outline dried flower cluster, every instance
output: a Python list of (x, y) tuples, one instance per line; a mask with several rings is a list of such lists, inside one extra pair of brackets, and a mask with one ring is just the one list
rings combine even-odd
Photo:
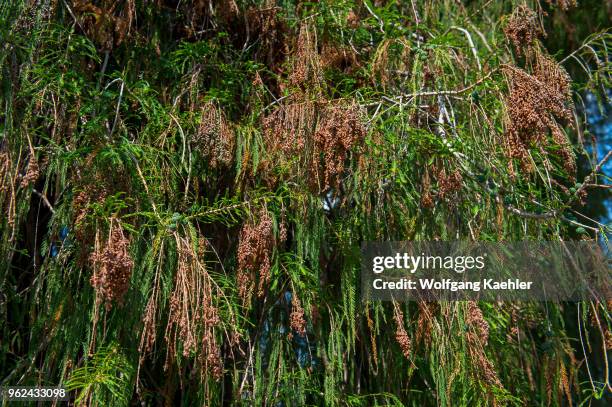
[(551, 144), (548, 139), (549, 134), (554, 142), (560, 148), (558, 153), (563, 160), (566, 169), (571, 175), (575, 170), (575, 160), (568, 140), (558, 122), (571, 122), (573, 103), (572, 104), (569, 76), (559, 65), (548, 56), (538, 53), (535, 57), (535, 63), (532, 75), (516, 67), (504, 66), (504, 72), (508, 78), (510, 93), (506, 100), (507, 108), (506, 133), (510, 157), (519, 159), (525, 171), (531, 171), (531, 165), (528, 155), (529, 147), (539, 146), (542, 150)]
[[(310, 135), (314, 132), (316, 125), (318, 107), (317, 103), (308, 101), (301, 103), (297, 102), (283, 105), (264, 118), (262, 124), (265, 144), (272, 155), (277, 154), (279, 159), (283, 156), (290, 157), (299, 157), (303, 162), (306, 149), (311, 149), (309, 141)], [(271, 171), (270, 167), (267, 172)], [(271, 166), (275, 163), (270, 163)]]
[(96, 247), (90, 258), (91, 263), (94, 271), (90, 281), (95, 290), (100, 300), (104, 302), (107, 309), (110, 309), (112, 302), (122, 303), (123, 296), (128, 290), (132, 273), (134, 262), (129, 253), (129, 240), (125, 235), (122, 226), (118, 220), (111, 218), (109, 231), (107, 240), (103, 246), (98, 242), (96, 242)]
[(462, 189), (462, 182), (463, 180), (460, 171), (456, 169), (448, 174), (447, 174), (446, 170), (442, 169), (437, 173), (438, 191), (438, 197), (441, 199), (445, 199), (450, 198), (452, 194)]
[(223, 376), (223, 365), (220, 348), (215, 333), (215, 329), (220, 323), (218, 308), (214, 305), (213, 300), (217, 295), (213, 291), (211, 279), (203, 264), (199, 260), (189, 240), (176, 234), (178, 256), (177, 267), (174, 283), (174, 288), (170, 298), (170, 309), (165, 334), (168, 351), (166, 361), (166, 368), (168, 367), (171, 357), (176, 358), (177, 346), (184, 357), (194, 356), (203, 378), (208, 374), (217, 380)]
[(77, 231), (77, 237), (80, 239), (85, 236), (78, 236), (79, 230), (83, 230), (81, 226), (87, 215), (88, 206), (94, 203), (103, 203), (107, 196), (111, 194), (111, 189), (110, 187), (113, 183), (108, 180), (101, 171), (91, 170), (94, 166), (95, 153), (91, 153), (85, 159), (83, 165), (79, 166), (72, 181), (75, 185), (82, 186), (76, 190), (78, 191), (72, 201), (73, 212), (75, 213), (75, 223)]
[(489, 326), (484, 318), (481, 310), (478, 306), (475, 301), (468, 301), (467, 306), (466, 323), (469, 329), (466, 335), (468, 350), (471, 360), (478, 369), (479, 376), (486, 384), (496, 387), (503, 387), (499, 379), (493, 365), (484, 352), (484, 347), (487, 344), (489, 335)]
[[(102, 204), (111, 193), (112, 190), (108, 181), (99, 171), (95, 171), (91, 174), (81, 175), (79, 170), (74, 178), (74, 183), (81, 186), (80, 190), (75, 191), (75, 195), (72, 201), (72, 210), (74, 214), (74, 230), (76, 238), (81, 243), (79, 246), (79, 255), (77, 259), (80, 265), (85, 265), (90, 255), (90, 248), (94, 244), (95, 230), (95, 226), (87, 223), (87, 217), (90, 212), (90, 206), (95, 203)], [(94, 156), (90, 155), (85, 161), (85, 164), (82, 168), (83, 173), (91, 165)]]
[(467, 311), (466, 322), (469, 326), (473, 328), (472, 332), (468, 333), (468, 335), (476, 335), (475, 339), (481, 342), (485, 347), (487, 343), (489, 335), (489, 326), (484, 318), (481, 310), (478, 306), (475, 301), (467, 301)]
[(396, 323), (396, 329), (395, 338), (399, 345), (401, 349), (404, 356), (408, 359), (410, 358), (412, 350), (412, 342), (404, 326), (404, 317), (403, 313), (398, 305), (394, 303), (394, 319)]
[(298, 297), (294, 291), (291, 301), (291, 305), (292, 307), (290, 315), (290, 325), (293, 331), (295, 331), (298, 335), (303, 336), (306, 332), (306, 321), (304, 315), (304, 310)]
[(271, 276), (271, 260), (274, 241), (273, 223), (269, 213), (265, 209), (260, 211), (257, 223), (245, 223), (240, 233), (237, 257), (238, 261), (237, 282), (239, 295), (244, 304), (249, 304), (255, 287), (255, 273), (258, 272), (258, 296), (262, 297), (264, 294)]
[(279, 241), (282, 242), (286, 242), (287, 240), (287, 232), (288, 234), (287, 227), (287, 223), (285, 219), (282, 219), (279, 225)]
[(513, 45), (517, 54), (519, 55), (523, 54), (528, 55), (533, 44), (536, 39), (544, 34), (544, 32), (541, 27), (537, 14), (526, 5), (520, 5), (513, 12), (507, 24), (504, 28), (504, 32), (506, 37)]
[(344, 175), (346, 161), (354, 146), (358, 145), (365, 138), (366, 132), (361, 111), (356, 105), (348, 105), (340, 102), (330, 103), (305, 102), (289, 104), (278, 109), (264, 119), (264, 140), (268, 149), (274, 157), (262, 168), (272, 177), (273, 164), (278, 165), (278, 158), (291, 165), (291, 175), (301, 175), (308, 180), (310, 189), (317, 193), (340, 188), (341, 180)]
[(559, 385), (558, 385), (560, 394), (562, 392), (566, 397), (570, 405), (572, 404), (571, 400), (572, 400), (571, 394), (570, 383), (568, 376), (567, 370), (564, 363), (560, 361), (559, 372)]
[(29, 185), (37, 180), (39, 176), (39, 166), (38, 161), (36, 157), (33, 152), (30, 155), (30, 156), (26, 172), (23, 176), (20, 184), (21, 188), (27, 188)]
[(351, 148), (358, 142), (365, 138), (366, 132), (362, 122), (359, 108), (355, 105), (344, 106), (336, 104), (328, 106), (322, 112), (317, 129), (314, 135), (315, 149), (313, 161), (318, 162), (318, 166), (313, 166), (319, 182), (318, 186), (321, 191), (326, 191), (332, 188), (339, 189), (341, 180), (344, 173), (345, 163)]
[(75, 215), (75, 221), (77, 236), (80, 240), (85, 238), (85, 228), (82, 227), (88, 212), (88, 206), (94, 203), (102, 203), (108, 195), (108, 190), (104, 184), (89, 183), (84, 185), (83, 189), (77, 193), (73, 200), (72, 204)]
[(226, 167), (231, 164), (233, 157), (235, 142), (235, 135), (223, 112), (213, 102), (208, 102), (202, 107), (201, 120), (199, 127), (192, 140), (204, 158), (208, 159), (209, 165), (213, 168)]
[(313, 86), (319, 84), (322, 79), (322, 74), (321, 63), (317, 48), (316, 30), (309, 23), (305, 23), (301, 25), (294, 54), (293, 67), (290, 74), (289, 79), (290, 84), (297, 87)]
[(262, 164), (260, 168), (266, 175), (267, 183), (274, 184), (279, 175), (277, 170), (285, 171), (289, 177), (299, 177), (307, 182), (312, 192), (319, 193), (339, 188), (345, 167), (345, 163), (353, 146), (365, 137), (366, 130), (362, 120), (362, 112), (357, 105), (338, 101), (328, 102), (323, 98), (319, 85), (321, 81), (323, 67), (347, 68), (355, 63), (355, 57), (351, 51), (343, 50), (324, 45), (320, 53), (317, 45), (316, 30), (308, 23), (304, 23), (300, 27), (289, 77), (289, 85), (298, 88), (292, 95), (267, 116), (263, 118), (262, 124), (265, 146), (269, 156)]

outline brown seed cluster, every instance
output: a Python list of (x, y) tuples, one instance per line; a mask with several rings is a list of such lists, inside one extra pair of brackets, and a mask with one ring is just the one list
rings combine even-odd
[(223, 363), (215, 329), (220, 323), (219, 310), (212, 301), (219, 296), (214, 292), (212, 281), (206, 269), (199, 259), (190, 241), (186, 238), (175, 234), (178, 256), (174, 287), (170, 299), (170, 308), (165, 335), (168, 351), (166, 361), (167, 369), (171, 359), (176, 358), (177, 350), (185, 357), (190, 357), (194, 355), (203, 378), (209, 375), (218, 380), (223, 376)]
[(467, 314), (466, 321), (469, 326), (473, 328), (473, 332), (470, 332), (470, 334), (476, 334), (476, 339), (481, 342), (484, 346), (487, 344), (489, 335), (489, 326), (484, 318), (481, 310), (477, 304), (473, 301), (467, 301), (467, 308), (468, 312)]
[(408, 359), (410, 358), (412, 351), (412, 342), (404, 326), (404, 315), (399, 306), (394, 303), (394, 319), (396, 323), (396, 327), (395, 338), (399, 345), (401, 349), (404, 356)]
[(333, 67), (347, 70), (356, 63), (356, 58), (351, 51), (335, 48), (328, 44), (324, 44), (320, 52), (317, 43), (317, 34), (311, 22), (306, 22), (300, 26), (288, 81), (293, 94), (262, 119), (263, 138), (268, 157), (262, 162), (260, 168), (269, 184), (274, 185), (280, 177), (304, 179), (313, 193), (321, 193), (340, 187), (341, 179), (344, 175), (346, 161), (353, 147), (365, 138), (366, 130), (362, 121), (363, 113), (358, 105), (339, 101), (327, 101), (322, 94), (320, 85), (324, 67)]
[(317, 48), (316, 30), (308, 23), (303, 23), (300, 28), (294, 53), (295, 57), (293, 61), (293, 66), (289, 78), (289, 83), (293, 86), (299, 87), (314, 86), (318, 85), (322, 79), (322, 74), (321, 63)]
[(466, 337), (468, 348), (468, 352), (473, 363), (477, 367), (479, 378), (489, 385), (496, 387), (503, 387), (499, 379), (492, 363), (487, 357), (484, 351), (484, 347), (487, 344), (489, 335), (489, 326), (484, 318), (481, 310), (474, 301), (468, 301), (467, 306), (466, 323), (468, 327), (468, 331)]
[(288, 234), (287, 227), (287, 223), (285, 219), (282, 219), (279, 225), (279, 241), (282, 242), (286, 242), (287, 240), (287, 232)]
[(542, 150), (551, 144), (548, 139), (549, 134), (554, 142), (559, 148), (559, 154), (563, 161), (566, 169), (571, 175), (575, 170), (575, 159), (569, 142), (558, 122), (571, 122), (573, 105), (571, 97), (570, 79), (566, 72), (549, 56), (537, 52), (532, 75), (518, 67), (504, 66), (504, 72), (507, 76), (509, 85), (509, 94), (506, 101), (507, 108), (506, 135), (510, 157), (519, 159), (524, 170), (528, 172), (532, 170), (528, 154), (529, 147), (539, 146)]
[(304, 310), (298, 297), (294, 291), (291, 302), (292, 309), (290, 315), (290, 327), (302, 337), (306, 332), (306, 321), (304, 315)]
[(201, 108), (201, 121), (196, 133), (194, 135), (192, 141), (203, 157), (207, 159), (209, 164), (213, 168), (228, 167), (232, 163), (235, 144), (235, 136), (234, 132), (221, 109), (217, 107), (214, 103), (208, 102)]
[(572, 405), (572, 401), (570, 383), (567, 370), (564, 363), (561, 361), (559, 364), (559, 394), (564, 394), (568, 401), (569, 405)]
[(528, 55), (535, 40), (544, 34), (540, 23), (537, 14), (526, 5), (523, 4), (518, 6), (513, 12), (507, 24), (504, 28), (504, 32), (506, 37), (514, 46), (517, 55), (525, 54)]
[(107, 197), (112, 194), (111, 181), (99, 171), (93, 171), (93, 173), (87, 173), (87, 169), (93, 167), (92, 162), (95, 155), (90, 155), (85, 161), (85, 163), (76, 173), (72, 181), (77, 185), (74, 197), (72, 201), (72, 208), (74, 219), (74, 230), (76, 238), (81, 243), (78, 247), (79, 253), (77, 260), (82, 267), (87, 263), (90, 256), (91, 247), (94, 243), (96, 227), (87, 221), (87, 217), (90, 212), (91, 205), (96, 204), (103, 204)]
[(263, 297), (271, 276), (271, 263), (272, 251), (275, 243), (274, 239), (273, 224), (270, 214), (263, 208), (259, 214), (257, 223), (248, 222), (244, 224), (240, 233), (237, 256), (238, 261), (237, 282), (239, 295), (244, 304), (249, 304), (251, 300), (255, 287), (255, 275), (256, 271), (258, 275), (258, 296)]
[(445, 199), (450, 198), (456, 192), (460, 191), (462, 187), (462, 182), (463, 180), (460, 171), (457, 169), (449, 173), (443, 168), (437, 173), (438, 191), (438, 197), (441, 199)]
[(362, 120), (362, 113), (357, 105), (338, 102), (297, 102), (280, 107), (263, 120), (264, 139), (267, 149), (272, 155), (269, 161), (261, 166), (272, 182), (275, 182), (273, 169), (279, 162), (285, 163), (291, 176), (300, 176), (308, 181), (309, 188), (315, 193), (326, 192), (333, 188), (339, 189), (342, 178), (345, 174), (345, 164), (352, 150), (365, 139), (366, 130)]
[(129, 240), (125, 235), (119, 220), (112, 219), (107, 241), (102, 245), (97, 242), (95, 251), (90, 255), (90, 260), (94, 271), (90, 281), (101, 301), (105, 303), (106, 308), (110, 309), (113, 302), (122, 303), (123, 297), (129, 287), (134, 262), (129, 253)]
[(26, 172), (23, 176), (20, 184), (21, 188), (27, 188), (29, 185), (37, 180), (39, 176), (39, 166), (38, 161), (35, 155), (31, 152)]
[(118, 183), (114, 183), (100, 171), (89, 171), (94, 167), (95, 153), (91, 153), (78, 168), (72, 181), (77, 187), (77, 191), (75, 196), (72, 201), (72, 207), (75, 214), (75, 223), (77, 231), (77, 236), (80, 240), (85, 237), (78, 235), (83, 228), (81, 227), (87, 215), (88, 206), (94, 203), (103, 203), (108, 195), (112, 194), (112, 189), (110, 186)]
[(344, 173), (346, 160), (351, 149), (355, 144), (365, 138), (366, 131), (361, 120), (360, 111), (356, 105), (343, 106), (335, 104), (328, 107), (322, 111), (317, 130), (314, 135), (315, 149), (313, 161), (319, 165), (313, 165), (312, 168), (317, 176), (318, 187), (321, 192), (327, 191), (331, 188), (339, 189), (342, 177)]
[(298, 157), (304, 161), (303, 157), (307, 150), (312, 148), (310, 143), (311, 135), (314, 131), (316, 127), (318, 106), (316, 102), (307, 101), (286, 104), (276, 109), (269, 115), (264, 118), (262, 125), (265, 144), (270, 153), (275, 154), (275, 158), (290, 157)]

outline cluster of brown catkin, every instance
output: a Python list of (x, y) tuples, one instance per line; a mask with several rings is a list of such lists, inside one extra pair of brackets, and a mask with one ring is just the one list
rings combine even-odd
[(25, 173), (21, 179), (21, 183), (20, 184), (21, 188), (27, 188), (29, 185), (37, 180), (39, 176), (39, 164), (37, 159), (34, 153), (32, 152), (29, 157), (28, 165)]
[[(289, 169), (292, 176), (301, 175), (307, 179), (309, 187), (313, 192), (318, 193), (340, 188), (341, 180), (345, 172), (346, 161), (354, 147), (365, 139), (366, 130), (362, 120), (362, 113), (357, 105), (340, 102), (297, 102), (280, 107), (263, 119), (264, 140), (268, 151), (274, 152), (277, 158), (297, 166)], [(272, 169), (274, 165), (262, 166), (269, 178), (273, 177)], [(300, 157), (296, 163), (295, 157)]]
[(405, 328), (404, 323), (404, 315), (397, 303), (394, 303), (394, 319), (396, 323), (396, 327), (395, 338), (400, 347), (403, 354), (408, 360), (411, 356), (412, 350), (412, 342)]
[(432, 181), (428, 169), (426, 169), (421, 178), (421, 194), (420, 203), (423, 208), (430, 209), (434, 207), (437, 201), (444, 200), (448, 202), (453, 202), (451, 199), (462, 189), (463, 183), (463, 178), (459, 169), (457, 168), (451, 171), (442, 167), (436, 168), (435, 166), (431, 169), (437, 183), (437, 191), (432, 191)]
[(481, 310), (475, 301), (468, 301), (466, 317), (465, 321), (468, 327), (466, 338), (469, 354), (473, 364), (477, 367), (479, 378), (489, 385), (500, 388), (503, 387), (500, 381), (493, 365), (484, 352), (484, 348), (488, 342), (489, 332), (489, 326), (484, 317)]
[(544, 34), (541, 24), (536, 13), (527, 6), (523, 4), (518, 6), (513, 12), (507, 24), (504, 28), (504, 33), (507, 39), (511, 42), (515, 49), (517, 55), (528, 54), (532, 48), (533, 44), (539, 36)]
[(316, 31), (308, 22), (301, 26), (295, 46), (295, 55), (288, 83), (292, 88), (292, 95), (262, 119), (263, 138), (266, 150), (270, 155), (269, 160), (260, 166), (269, 183), (275, 183), (278, 176), (278, 168), (284, 168), (290, 177), (299, 177), (306, 180), (310, 190), (315, 193), (323, 193), (333, 188), (338, 189), (345, 171), (345, 165), (350, 152), (365, 138), (366, 130), (363, 120), (363, 113), (358, 105), (341, 101), (328, 101), (322, 93), (320, 86), (323, 67), (349, 65), (354, 64), (349, 51), (333, 49), (324, 45), (320, 52), (317, 45)]
[(293, 61), (293, 68), (289, 76), (289, 82), (291, 86), (301, 87), (317, 85), (322, 81), (322, 74), (321, 63), (317, 48), (316, 30), (310, 24), (306, 23), (301, 25), (297, 41), (295, 52), (295, 57)]
[(418, 346), (422, 340), (427, 347), (430, 343), (431, 339), (431, 334), (433, 327), (433, 322), (438, 311), (439, 305), (434, 302), (419, 301), (418, 306), (419, 310), (418, 317), (416, 324), (415, 341)]
[(166, 370), (179, 351), (185, 358), (194, 355), (203, 377), (209, 375), (218, 380), (223, 376), (223, 366), (220, 347), (215, 334), (215, 329), (220, 323), (219, 311), (213, 302), (217, 295), (213, 291), (212, 281), (204, 265), (200, 261), (189, 240), (177, 234), (176, 238), (178, 255), (176, 275), (174, 281), (174, 288), (170, 297), (169, 315), (165, 333), (165, 338), (167, 346)]
[(129, 239), (125, 236), (123, 228), (117, 219), (111, 218), (108, 236), (104, 244), (97, 239), (94, 252), (90, 255), (90, 259), (93, 270), (93, 274), (90, 281), (96, 292), (99, 301), (103, 302), (108, 310), (114, 302), (121, 303), (124, 295), (128, 290), (132, 273), (134, 262), (129, 253)]
[(193, 136), (192, 141), (203, 157), (207, 159), (209, 164), (213, 168), (226, 167), (230, 165), (233, 159), (235, 143), (235, 134), (230, 124), (222, 111), (217, 105), (212, 102), (207, 102), (201, 109), (201, 119), (200, 124), (196, 132)]
[(508, 81), (509, 93), (505, 100), (507, 116), (505, 122), (506, 144), (509, 157), (518, 159), (524, 172), (532, 172), (533, 166), (529, 154), (529, 148), (538, 148), (545, 157), (549, 154), (545, 148), (553, 146), (563, 163), (565, 169), (571, 176), (575, 171), (575, 159), (570, 143), (562, 129), (560, 123), (571, 123), (573, 107), (571, 92), (571, 79), (565, 70), (549, 56), (535, 46), (535, 40), (541, 33), (536, 27), (534, 12), (521, 5), (515, 11), (505, 31), (508, 39), (526, 55), (527, 62), (532, 68), (530, 73), (523, 69), (505, 64), (502, 69)]
[(258, 283), (258, 297), (263, 297), (271, 277), (271, 261), (272, 253), (275, 241), (274, 237), (273, 222), (271, 217), (267, 210), (262, 209), (259, 213), (255, 222), (248, 222), (244, 224), (240, 233), (237, 255), (238, 262), (237, 279), (238, 292), (240, 297), (245, 305), (250, 303), (256, 284), (256, 272)]
[(349, 153), (354, 145), (365, 138), (366, 131), (361, 120), (361, 114), (359, 108), (355, 105), (330, 104), (322, 111), (314, 137), (315, 147), (313, 162), (319, 164), (312, 167), (313, 171), (321, 175), (316, 178), (319, 180), (318, 187), (321, 191), (326, 191), (332, 188), (339, 188), (345, 168), (345, 163)]
[(463, 179), (459, 170), (460, 169), (456, 169), (451, 172), (447, 172), (443, 167), (442, 169), (438, 171), (437, 177), (438, 187), (438, 197), (441, 199), (446, 199), (451, 197), (457, 191), (461, 190), (462, 186)]
[[(85, 265), (90, 257), (90, 248), (94, 243), (96, 228), (88, 222), (88, 216), (90, 212), (91, 205), (96, 204), (103, 204), (107, 197), (112, 194), (113, 189), (111, 182), (99, 171), (87, 172), (87, 168), (93, 167), (92, 163), (94, 156), (93, 154), (86, 158), (85, 164), (76, 174), (73, 179), (74, 184), (79, 186), (72, 201), (72, 208), (74, 220), (74, 230), (76, 239), (80, 242), (77, 260), (80, 265)], [(115, 189), (120, 185), (114, 184)]]
[(291, 301), (291, 307), (292, 305), (290, 316), (290, 327), (298, 334), (302, 336), (306, 333), (306, 321), (304, 315), (304, 310), (298, 297), (294, 291)]

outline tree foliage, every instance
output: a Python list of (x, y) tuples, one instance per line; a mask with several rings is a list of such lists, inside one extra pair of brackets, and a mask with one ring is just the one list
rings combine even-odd
[[(361, 241), (469, 239), (489, 241), (603, 239), (610, 228), (580, 214), (587, 193), (605, 180), (599, 172), (606, 157), (594, 156), (579, 96), (589, 90), (604, 99), (610, 84), (609, 48), (612, 40), (606, 26), (573, 21), (601, 5), (568, 1), (266, 1), (17, 0), (0, 4), (0, 338), (0, 382), (4, 385), (66, 385), (81, 405), (221, 405), (568, 405), (609, 397), (610, 303), (363, 303), (359, 295), (359, 249)], [(570, 37), (575, 45), (569, 49), (558, 45)]]

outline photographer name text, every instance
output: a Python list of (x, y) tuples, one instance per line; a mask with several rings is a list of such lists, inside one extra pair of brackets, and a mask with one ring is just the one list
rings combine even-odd
[(471, 291), (478, 292), (482, 290), (498, 291), (499, 290), (530, 290), (533, 283), (532, 281), (525, 281), (518, 279), (510, 279), (499, 281), (492, 279), (485, 279), (474, 281), (460, 281), (449, 279), (440, 279), (424, 278), (414, 279), (402, 278), (398, 280), (388, 281), (381, 278), (377, 278), (372, 281), (372, 285), (375, 290), (423, 290), (450, 291), (454, 292), (461, 291)]

